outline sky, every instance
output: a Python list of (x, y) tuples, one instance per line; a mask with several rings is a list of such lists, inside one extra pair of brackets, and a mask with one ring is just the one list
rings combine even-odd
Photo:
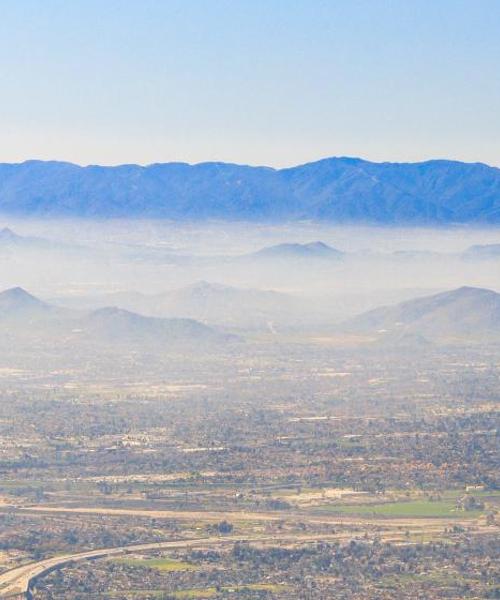
[(500, 0), (201, 0), (0, 0), (0, 162), (18, 162), (28, 159), (56, 159), (88, 164), (221, 161), (282, 167), (330, 156), (358, 156), (376, 161), (416, 161), (443, 157), (500, 166)]

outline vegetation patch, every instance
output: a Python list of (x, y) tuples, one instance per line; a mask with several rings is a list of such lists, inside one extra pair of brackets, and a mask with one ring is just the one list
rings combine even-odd
[(198, 566), (188, 562), (167, 558), (153, 558), (149, 559), (133, 558), (125, 558), (121, 559), (114, 560), (124, 565), (156, 569), (164, 572), (187, 571), (199, 570)]

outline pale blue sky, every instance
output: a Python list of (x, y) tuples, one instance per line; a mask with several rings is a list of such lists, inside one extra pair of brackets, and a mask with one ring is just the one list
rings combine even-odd
[(0, 0), (0, 161), (19, 161), (29, 158), (60, 159), (83, 163), (103, 163), (223, 160), (249, 164), (292, 165), (332, 155), (360, 156), (374, 160), (415, 160), (443, 157), (500, 165), (500, 0)]

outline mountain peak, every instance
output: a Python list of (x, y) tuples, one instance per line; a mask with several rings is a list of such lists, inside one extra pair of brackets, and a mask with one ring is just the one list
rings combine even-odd
[(255, 253), (253, 256), (275, 258), (340, 258), (343, 253), (321, 241), (315, 241), (307, 243), (282, 243), (264, 248)]
[(17, 286), (0, 292), (0, 313), (6, 313), (17, 312), (34, 309), (44, 309), (48, 307), (48, 305), (31, 294), (22, 288)]
[(32, 295), (23, 288), (19, 286), (14, 286), (16, 287), (9, 288), (1, 292), (0, 293), (0, 297), (4, 297), (21, 298), (19, 299), (25, 298), (29, 298), (34, 300), (38, 300)]
[(462, 286), (454, 290), (454, 292), (462, 294), (497, 294), (494, 291), (487, 288), (483, 288), (472, 286)]
[(186, 287), (190, 290), (196, 292), (202, 292), (221, 291), (227, 289), (226, 285), (211, 282), (204, 280), (199, 280)]
[(22, 239), (22, 238), (11, 229), (7, 227), (3, 227), (5, 228), (0, 229), (0, 241), (9, 241), (7, 242), (16, 241)]
[(328, 245), (321, 241), (316, 241), (312, 242), (306, 243), (302, 245), (305, 249), (308, 249), (315, 252), (321, 251), (321, 252), (325, 251), (329, 252), (333, 251), (338, 252), (337, 250)]

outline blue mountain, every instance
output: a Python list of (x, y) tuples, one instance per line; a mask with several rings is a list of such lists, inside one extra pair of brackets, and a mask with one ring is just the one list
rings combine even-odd
[(272, 246), (266, 247), (248, 256), (251, 258), (277, 259), (291, 259), (295, 260), (299, 259), (337, 259), (342, 258), (343, 254), (342, 252), (320, 241), (302, 244), (298, 243), (283, 243)]
[(204, 163), (193, 165), (182, 163), (153, 164), (148, 166), (124, 165), (115, 167), (89, 166), (84, 167), (64, 162), (29, 161), (18, 164), (0, 164), (0, 213), (31, 216), (140, 217), (184, 219), (270, 220), (274, 221), (309, 219), (339, 222), (396, 224), (500, 223), (500, 169), (477, 163), (436, 160), (418, 163), (375, 163), (355, 158), (327, 158), (292, 168), (278, 169), (221, 163)]

